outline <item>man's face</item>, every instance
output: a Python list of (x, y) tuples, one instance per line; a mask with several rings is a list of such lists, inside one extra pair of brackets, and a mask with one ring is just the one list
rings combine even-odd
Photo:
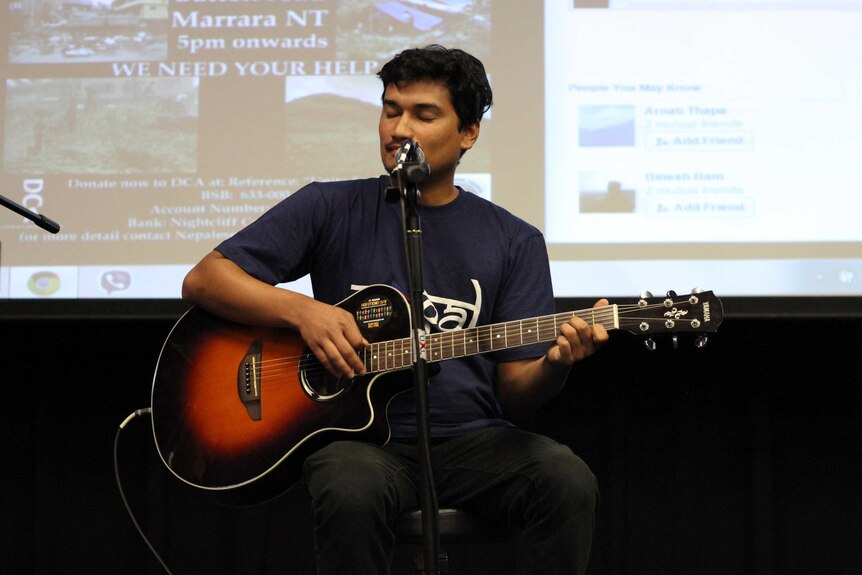
[(410, 139), (419, 143), (431, 168), (431, 179), (438, 181), (453, 175), (462, 151), (470, 149), (478, 138), (479, 130), (478, 122), (459, 130), (459, 119), (453, 106), (448, 88), (439, 82), (429, 81), (419, 81), (397, 85), (390, 84), (385, 88), (379, 126), (381, 157), (387, 172), (391, 172), (396, 166), (394, 155), (405, 140)]

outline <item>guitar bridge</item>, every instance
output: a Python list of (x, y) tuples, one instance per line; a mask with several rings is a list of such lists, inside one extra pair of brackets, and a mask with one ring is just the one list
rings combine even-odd
[(243, 359), (238, 366), (237, 381), (238, 397), (243, 404), (251, 420), (258, 421), (262, 419), (261, 398), (261, 366), (262, 338), (253, 341)]

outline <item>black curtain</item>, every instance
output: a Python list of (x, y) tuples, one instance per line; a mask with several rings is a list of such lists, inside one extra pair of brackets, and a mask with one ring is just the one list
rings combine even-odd
[[(599, 475), (602, 502), (590, 568), (591, 574), (862, 574), (862, 379), (857, 370), (859, 318), (727, 318), (705, 349), (696, 349), (684, 338), (677, 349), (661, 339), (657, 351), (648, 352), (638, 337), (615, 332), (609, 345), (574, 371), (567, 389), (526, 424), (569, 444)], [(138, 535), (123, 506), (114, 479), (113, 446), (118, 425), (136, 409), (148, 406), (152, 374), (161, 345), (174, 319), (0, 319), (2, 359), (2, 470), (0, 474), (0, 563), (4, 573), (28, 574), (97, 573), (157, 574), (163, 572)], [(168, 473), (155, 453), (148, 416), (134, 419), (119, 437), (119, 473), (134, 514), (175, 575), (203, 573), (218, 575), (314, 573), (307, 497), (300, 487), (269, 504), (248, 508), (222, 507)], [(455, 573), (503, 573), (518, 551), (509, 547), (469, 550), (452, 548)], [(398, 551), (397, 569), (408, 573), (411, 550)]]

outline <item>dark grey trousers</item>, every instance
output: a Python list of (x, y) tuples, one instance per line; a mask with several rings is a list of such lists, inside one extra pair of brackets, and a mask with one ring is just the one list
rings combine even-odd
[[(451, 439), (434, 446), (432, 452), (437, 497), (440, 507), (458, 507), (481, 514), (490, 520), (523, 530), (521, 555), (527, 573), (580, 575), (585, 572), (592, 540), (599, 495), (595, 477), (586, 464), (567, 447), (543, 436), (513, 428), (500, 427), (488, 429)], [(319, 575), (342, 575), (346, 573), (369, 575), (388, 574), (396, 539), (390, 526), (401, 513), (418, 507), (416, 446), (395, 441), (383, 447), (355, 441), (339, 441), (326, 446), (308, 458), (304, 466), (304, 480), (312, 499), (315, 553)]]

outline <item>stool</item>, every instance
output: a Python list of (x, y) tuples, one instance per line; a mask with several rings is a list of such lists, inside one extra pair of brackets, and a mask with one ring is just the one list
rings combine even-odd
[[(450, 574), (448, 555), (443, 546), (448, 543), (503, 543), (511, 536), (511, 532), (503, 526), (493, 524), (475, 515), (460, 509), (442, 507), (439, 511), (439, 529), (440, 557), (438, 561), (439, 574)], [(419, 509), (405, 513), (397, 519), (393, 527), (396, 537), (396, 543), (418, 545), (416, 554), (414, 575), (424, 575), (422, 512)]]

